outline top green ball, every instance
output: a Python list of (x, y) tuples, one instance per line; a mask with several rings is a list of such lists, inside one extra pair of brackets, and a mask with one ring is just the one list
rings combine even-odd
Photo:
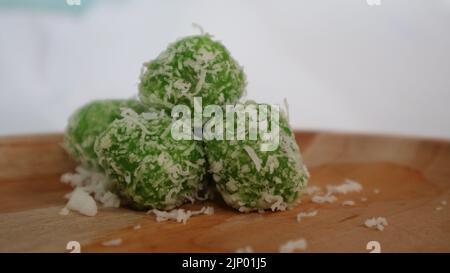
[(242, 68), (231, 56), (227, 49), (220, 42), (212, 40), (210, 35), (202, 35), (185, 37), (172, 44), (154, 60), (144, 64), (139, 87), (139, 98), (145, 104), (160, 109), (169, 109), (175, 105), (180, 104), (188, 105), (193, 109), (193, 97), (202, 97), (203, 105), (219, 105), (236, 103), (243, 94), (246, 84), (245, 75)]
[(97, 156), (94, 150), (94, 144), (97, 138), (108, 126), (112, 122), (117, 119), (121, 118), (121, 108), (130, 108), (139, 113), (143, 112), (147, 109), (145, 106), (136, 100), (130, 99), (125, 100), (121, 99), (110, 99), (108, 100), (100, 100), (91, 102), (78, 109), (69, 119), (68, 125), (65, 130), (64, 139), (64, 147), (75, 160), (84, 166), (91, 169), (98, 170), (102, 169), (98, 163)]

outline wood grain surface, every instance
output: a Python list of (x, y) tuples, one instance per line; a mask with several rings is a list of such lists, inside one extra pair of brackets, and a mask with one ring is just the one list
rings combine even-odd
[[(379, 241), (382, 252), (450, 252), (450, 206), (443, 201), (450, 202), (450, 143), (446, 141), (395, 137), (313, 132), (304, 132), (296, 135), (307, 165), (311, 173), (310, 185), (324, 187), (329, 184), (340, 184), (346, 178), (354, 179), (363, 185), (363, 192), (338, 195), (338, 201), (330, 204), (318, 204), (311, 202), (310, 197), (305, 195), (298, 206), (285, 212), (242, 214), (225, 206), (221, 201), (201, 203), (184, 207), (197, 209), (207, 204), (215, 208), (215, 215), (193, 217), (185, 224), (168, 221), (157, 223), (154, 216), (124, 208), (118, 209), (100, 209), (97, 216), (89, 217), (73, 212), (64, 217), (58, 214), (65, 203), (63, 196), (72, 189), (58, 181), (62, 173), (73, 170), (75, 165), (61, 148), (62, 136), (58, 134), (51, 135), (8, 137), (0, 138), (0, 252), (67, 252), (66, 245), (69, 241), (79, 241), (82, 252), (233, 252), (242, 247), (251, 246), (255, 252), (277, 252), (281, 244), (291, 240), (305, 238), (308, 244), (306, 252), (368, 252), (366, 246), (369, 241)], [(383, 232), (364, 227), (364, 221), (370, 217), (384, 216), (390, 223)], [(297, 213), (317, 209), (318, 215), (296, 222)], [(121, 238), (122, 244), (115, 246), (104, 246), (102, 242)], [(342, 206), (344, 200), (355, 200), (355, 206)], [(132, 227), (138, 224), (142, 227), (136, 230)]]

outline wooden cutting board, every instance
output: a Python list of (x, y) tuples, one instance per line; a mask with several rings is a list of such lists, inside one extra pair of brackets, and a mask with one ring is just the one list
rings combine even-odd
[[(154, 216), (126, 209), (100, 209), (97, 216), (89, 217), (73, 212), (66, 216), (57, 214), (65, 203), (64, 195), (72, 189), (58, 181), (61, 174), (74, 169), (74, 165), (61, 148), (62, 136), (58, 134), (52, 135), (9, 137), (0, 138), (0, 252), (67, 252), (66, 246), (69, 241), (80, 242), (82, 252), (232, 252), (246, 246), (251, 246), (255, 252), (277, 252), (280, 245), (290, 240), (305, 238), (308, 244), (306, 252), (369, 252), (366, 248), (368, 241), (378, 241), (382, 252), (450, 252), (450, 205), (444, 205), (445, 201), (450, 202), (450, 143), (445, 141), (379, 136), (309, 132), (296, 135), (311, 175), (310, 184), (324, 188), (327, 184), (340, 184), (347, 177), (363, 184), (363, 192), (339, 195), (336, 202), (329, 204), (314, 204), (308, 196), (303, 197), (300, 205), (286, 212), (242, 214), (225, 206), (222, 202), (210, 202), (192, 207), (197, 209), (206, 204), (214, 206), (215, 215), (193, 217), (185, 225), (171, 221), (157, 223)], [(383, 232), (364, 227), (365, 219), (379, 216), (385, 217), (389, 224)], [(297, 213), (317, 209), (317, 216), (296, 221)], [(103, 242), (121, 238), (122, 244), (115, 246), (103, 246)], [(355, 206), (342, 206), (344, 200), (355, 200)], [(141, 225), (140, 229), (134, 229), (134, 225)]]

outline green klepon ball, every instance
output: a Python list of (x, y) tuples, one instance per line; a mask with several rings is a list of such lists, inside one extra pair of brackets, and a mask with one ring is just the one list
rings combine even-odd
[(171, 133), (172, 119), (163, 113), (150, 112), (139, 114), (130, 110), (123, 113), (123, 118), (115, 121), (97, 138), (95, 149), (100, 163), (110, 177), (117, 181), (120, 194), (128, 202), (130, 206), (139, 209), (170, 209), (195, 199), (199, 191), (203, 189), (205, 185), (203, 177), (206, 171), (203, 147), (200, 142), (192, 140), (175, 140)]
[(169, 45), (167, 49), (159, 55), (156, 59), (144, 64), (140, 79), (139, 90), (139, 98), (145, 104), (158, 109), (171, 109), (174, 105), (183, 104), (193, 107), (193, 97), (202, 97), (203, 105), (221, 105), (237, 102), (243, 94), (246, 84), (245, 75), (242, 68), (231, 56), (227, 49), (220, 42), (212, 40), (209, 34), (185, 37)]
[[(309, 174), (303, 161), (293, 133), (289, 126), (284, 114), (277, 109), (271, 110), (258, 110), (259, 104), (249, 103), (254, 105), (258, 114), (265, 114), (270, 117), (272, 111), (279, 114), (278, 122), (272, 123), (268, 121), (268, 132), (278, 124), (279, 134), (273, 133), (272, 137), (262, 138), (259, 134), (251, 141), (250, 136), (250, 130), (251, 126), (246, 126), (241, 131), (245, 137), (240, 140), (211, 140), (206, 142), (206, 149), (209, 166), (209, 170), (212, 175), (218, 190), (226, 203), (242, 212), (270, 209), (274, 211), (283, 210), (296, 204), (299, 200), (300, 191), (306, 187)], [(235, 128), (237, 137), (239, 119), (224, 121), (224, 129), (228, 125)], [(247, 117), (246, 125), (250, 120), (255, 120)], [(277, 142), (276, 135), (280, 136)]]
[(99, 135), (106, 129), (108, 125), (116, 119), (120, 118), (121, 108), (130, 108), (138, 112), (142, 112), (147, 108), (137, 100), (129, 99), (110, 99), (108, 100), (99, 100), (88, 103), (76, 111), (70, 118), (64, 134), (64, 147), (73, 158), (79, 163), (88, 168), (96, 170), (101, 169), (98, 164), (97, 157), (94, 151), (94, 144), (97, 137)]

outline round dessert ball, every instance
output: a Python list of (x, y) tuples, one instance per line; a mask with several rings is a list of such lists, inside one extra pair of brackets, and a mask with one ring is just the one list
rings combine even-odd
[[(209, 170), (216, 184), (218, 190), (226, 203), (242, 212), (247, 212), (257, 210), (271, 209), (272, 211), (283, 210), (297, 203), (301, 190), (306, 186), (309, 174), (303, 161), (293, 133), (283, 113), (274, 109), (263, 112), (271, 117), (271, 111), (277, 111), (279, 115), (279, 130), (279, 144), (275, 146), (275, 138), (263, 139), (259, 133), (254, 141), (250, 137), (249, 130), (251, 126), (245, 126), (245, 140), (212, 140), (206, 142), (206, 147)], [(237, 119), (231, 120), (227, 119), (224, 123), (234, 127), (237, 133), (239, 120)], [(272, 143), (272, 148), (268, 149), (261, 146), (268, 143)], [(249, 103), (254, 105), (258, 114), (263, 113), (258, 109), (259, 104)], [(272, 127), (270, 121), (268, 122), (269, 132)], [(248, 116), (246, 120), (247, 125), (250, 119)]]
[(129, 99), (111, 99), (107, 100), (101, 100), (93, 101), (79, 108), (70, 118), (64, 134), (64, 147), (68, 152), (77, 162), (90, 169), (97, 170), (101, 169), (98, 163), (96, 154), (94, 150), (94, 144), (98, 135), (104, 131), (111, 122), (118, 118), (120, 118), (121, 108), (130, 108), (138, 112), (142, 112), (147, 108), (137, 100)]
[(95, 149), (101, 165), (109, 176), (117, 182), (119, 191), (124, 200), (128, 201), (128, 205), (137, 209), (171, 209), (188, 201), (192, 201), (197, 197), (197, 193), (204, 188), (204, 181), (203, 177), (206, 171), (203, 147), (200, 142), (192, 140), (177, 140), (173, 138), (171, 133), (172, 119), (162, 112), (150, 112), (139, 114), (130, 110), (123, 113), (123, 118), (115, 120), (108, 127), (98, 138), (95, 145)]
[(154, 60), (144, 64), (140, 79), (139, 90), (139, 98), (145, 104), (160, 109), (171, 109), (174, 105), (183, 104), (193, 108), (193, 97), (202, 97), (203, 105), (236, 103), (243, 94), (246, 84), (245, 75), (242, 68), (231, 56), (227, 49), (220, 42), (212, 40), (211, 35), (205, 34), (203, 35), (191, 36), (183, 38), (173, 43)]

